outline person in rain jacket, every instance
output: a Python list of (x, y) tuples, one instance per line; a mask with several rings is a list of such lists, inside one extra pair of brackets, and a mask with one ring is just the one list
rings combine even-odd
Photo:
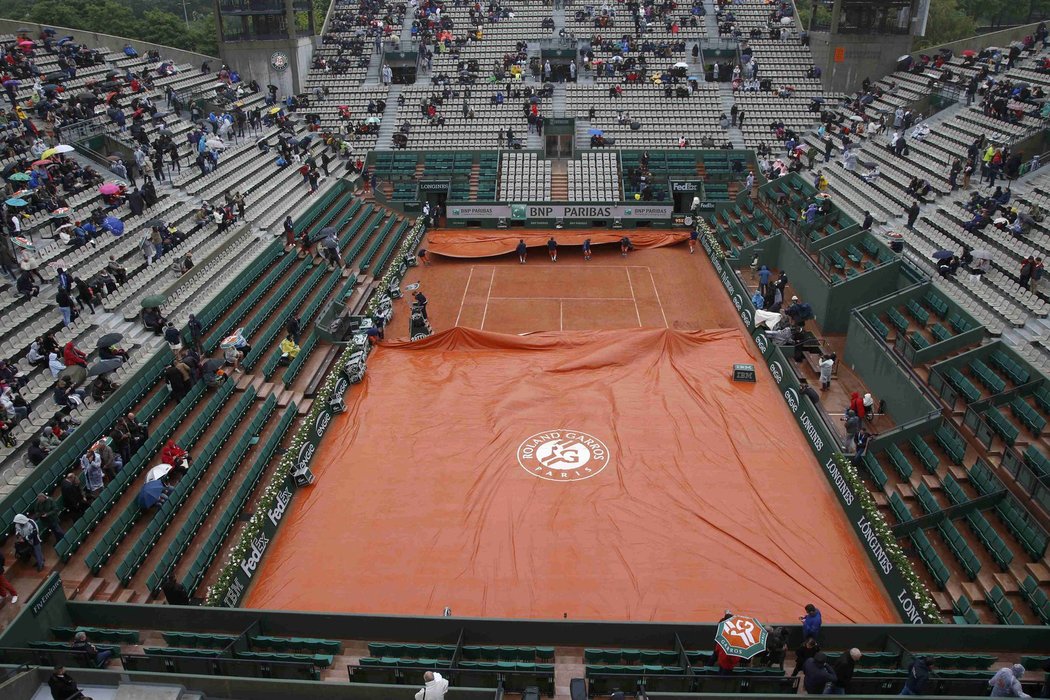
[(803, 638), (813, 638), (819, 640), (822, 623), (821, 613), (812, 603), (805, 606), (806, 615), (800, 618), (803, 624)]
[(818, 364), (820, 372), (821, 391), (826, 391), (830, 386), (832, 379), (834, 364), (834, 359), (829, 356), (822, 356), (822, 357)]
[(440, 673), (433, 671), (427, 671), (424, 675), (425, 686), (415, 694), (415, 700), (441, 700), (447, 693), (449, 686), (449, 682), (442, 677)]
[(37, 572), (42, 571), (44, 566), (44, 558), (42, 552), (42, 541), (37, 523), (24, 514), (20, 513), (14, 516), (13, 520), (15, 532), (18, 541), (23, 542), (31, 547), (33, 554)]
[(803, 667), (803, 685), (807, 693), (812, 695), (824, 693), (825, 687), (829, 684), (833, 684), (838, 680), (835, 672), (827, 662), (827, 658), (824, 652), (819, 652), (811, 658), (807, 659)]
[(992, 688), (991, 697), (1016, 697), (1025, 698), (1030, 696), (1023, 692), (1020, 680), (1026, 670), (1022, 664), (1016, 664), (1011, 667), (1006, 667), (1002, 668), (988, 681), (988, 685)]
[(900, 695), (922, 695), (927, 681), (928, 681), (933, 665), (925, 656), (917, 656), (912, 661), (908, 668), (907, 678), (904, 688), (901, 690)]

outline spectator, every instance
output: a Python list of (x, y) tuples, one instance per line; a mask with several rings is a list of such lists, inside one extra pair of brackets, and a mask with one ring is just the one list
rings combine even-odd
[(796, 656), (795, 665), (791, 674), (792, 677), (797, 676), (802, 670), (806, 661), (811, 658), (821, 650), (816, 640), (812, 637), (807, 637), (801, 646), (797, 648), (795, 652)]
[(12, 585), (5, 575), (6, 565), (6, 561), (2, 552), (0, 552), (0, 600), (6, 597), (10, 597), (10, 603), (18, 603), (18, 596), (17, 591)]
[(106, 666), (113, 653), (110, 649), (99, 649), (89, 641), (86, 633), (82, 631), (75, 633), (74, 639), (71, 645), (72, 649), (79, 654), (86, 664), (92, 667), (102, 668)]
[(806, 604), (805, 609), (806, 615), (799, 618), (803, 623), (803, 637), (819, 640), (822, 623), (821, 614), (819, 610), (813, 604)]
[(1000, 668), (988, 682), (988, 686), (992, 688), (990, 697), (1031, 697), (1024, 693), (1021, 684), (1021, 680), (1026, 670), (1024, 666), (1020, 664), (1015, 664), (1011, 667)]
[(49, 678), (48, 683), (53, 700), (88, 700), (79, 689), (75, 680), (68, 674), (63, 666), (56, 666), (54, 670)]
[(934, 666), (933, 662), (924, 656), (915, 656), (911, 662), (907, 670), (907, 679), (903, 688), (899, 694), (902, 695), (922, 695), (927, 682)]
[(834, 687), (837, 678), (831, 667), (827, 662), (827, 658), (824, 652), (818, 652), (812, 657), (807, 659), (803, 667), (803, 686), (808, 694), (824, 694), (825, 689)]
[(15, 528), (17, 543), (21, 544), (26, 548), (31, 550), (34, 558), (37, 572), (42, 571), (44, 567), (44, 558), (42, 552), (42, 542), (39, 528), (35, 522), (24, 514), (20, 513), (15, 515), (13, 520)]
[(180, 605), (187, 606), (191, 604), (190, 598), (187, 589), (181, 583), (177, 582), (173, 576), (169, 573), (162, 582), (161, 587), (168, 605)]
[(61, 527), (60, 520), (61, 508), (55, 500), (48, 497), (46, 493), (42, 493), (37, 496), (34, 506), (33, 512), (39, 521), (48, 528), (55, 536), (56, 541), (62, 539), (66, 531)]
[(840, 695), (849, 694), (851, 680), (854, 673), (856, 662), (863, 656), (858, 648), (852, 648), (846, 653), (841, 654), (832, 667), (836, 679), (825, 689), (824, 694), (838, 694)]
[(61, 483), (60, 489), (65, 509), (69, 511), (72, 516), (79, 517), (87, 508), (87, 502), (80, 481), (74, 473), (69, 473)]

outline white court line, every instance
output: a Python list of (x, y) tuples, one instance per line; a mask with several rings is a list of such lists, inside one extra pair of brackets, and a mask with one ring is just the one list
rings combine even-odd
[(490, 300), (548, 300), (571, 301), (634, 301), (633, 297), (546, 297), (542, 296), (516, 297), (493, 296)]
[(471, 265), (470, 271), (461, 302), (454, 326), (454, 327), (458, 327), (469, 289), (475, 267)]
[(665, 325), (665, 327), (669, 327), (660, 296), (655, 283), (655, 279), (651, 271), (651, 268), (647, 268), (649, 272), (652, 281), (654, 292), (656, 296), (658, 303)]
[(626, 274), (632, 298), (634, 302), (638, 324), (639, 327), (642, 327), (642, 323), (640, 315), (640, 312), (635, 294), (633, 286), (628, 269), (625, 269), (625, 274)]
[(479, 330), (483, 330), (485, 322), (487, 316), (487, 312), (491, 296), (491, 292), (494, 284), (494, 278), (496, 269), (497, 268), (493, 267), (492, 272), (490, 279), (490, 286), (488, 292), (481, 322)]
[(564, 331), (564, 302), (560, 302), (559, 307), (559, 331)]

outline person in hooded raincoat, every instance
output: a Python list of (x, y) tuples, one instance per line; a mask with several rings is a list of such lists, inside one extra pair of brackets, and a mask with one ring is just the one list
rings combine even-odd
[(16, 537), (18, 542), (22, 542), (31, 547), (35, 561), (37, 572), (42, 571), (44, 567), (44, 558), (42, 552), (42, 542), (40, 532), (37, 523), (24, 514), (20, 513), (15, 515), (13, 519)]

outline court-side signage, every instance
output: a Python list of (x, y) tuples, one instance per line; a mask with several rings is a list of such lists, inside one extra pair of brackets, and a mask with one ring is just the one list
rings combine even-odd
[(31, 601), (29, 606), (33, 617), (39, 616), (51, 601), (55, 599), (58, 593), (62, 591), (62, 582), (60, 577), (56, 574), (52, 574), (50, 580), (45, 584)]
[(457, 219), (471, 219), (508, 218), (514, 220), (563, 219), (610, 219), (617, 218), (635, 220), (669, 220), (673, 214), (673, 206), (667, 205), (630, 204), (622, 205), (600, 204), (557, 204), (461, 205), (453, 203), (448, 206), (448, 216)]
[[(913, 597), (902, 573), (887, 554), (886, 546), (869, 520), (851, 486), (839, 469), (835, 458), (839, 451), (838, 443), (829, 432), (809, 399), (801, 396), (801, 388), (790, 362), (781, 350), (765, 336), (764, 329), (755, 330), (752, 325), (755, 310), (750, 300), (750, 294), (730, 265), (711, 256), (711, 261), (719, 278), (745, 323), (783, 397), (822, 468), (853, 528), (874, 566), (895, 607), (905, 622), (924, 625), (926, 619), (918, 603)], [(706, 236), (699, 238), (703, 247), (710, 255), (711, 249)]]

